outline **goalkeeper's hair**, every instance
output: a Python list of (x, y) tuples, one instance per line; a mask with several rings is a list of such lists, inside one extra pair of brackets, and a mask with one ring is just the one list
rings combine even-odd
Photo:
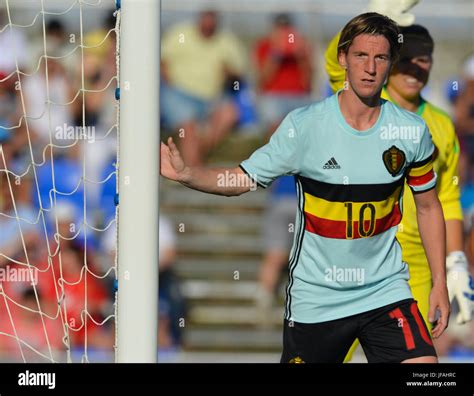
[(368, 12), (357, 16), (350, 20), (342, 29), (338, 45), (338, 54), (342, 52), (347, 54), (350, 47), (356, 37), (362, 34), (377, 35), (382, 35), (389, 41), (390, 47), (390, 53), (391, 61), (395, 63), (398, 58), (401, 45), (399, 41), (400, 30), (396, 22), (386, 16), (373, 12)]

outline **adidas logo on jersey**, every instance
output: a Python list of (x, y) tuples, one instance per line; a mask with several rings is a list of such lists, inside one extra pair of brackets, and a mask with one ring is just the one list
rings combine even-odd
[(339, 164), (338, 164), (334, 158), (333, 156), (329, 161), (327, 161), (325, 165), (324, 164), (323, 169), (339, 169), (341, 168)]

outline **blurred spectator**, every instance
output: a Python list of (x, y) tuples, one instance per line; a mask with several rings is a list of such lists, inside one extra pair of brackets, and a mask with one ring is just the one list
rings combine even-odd
[[(60, 320), (56, 319), (52, 319), (46, 316), (41, 317), (40, 310), (44, 313), (42, 305), (46, 305), (40, 292), (25, 284), (19, 294), (13, 298), (14, 302), (2, 297), (0, 301), (0, 355), (4, 355), (9, 361), (44, 362), (38, 354), (38, 352), (51, 359), (50, 349), (51, 350), (53, 359), (59, 359), (58, 352), (64, 348), (62, 340), (64, 334), (62, 325)], [(12, 298), (7, 291), (5, 294)], [(38, 300), (41, 304), (38, 308)], [(18, 340), (14, 337), (18, 336)]]
[(100, 185), (99, 199), (100, 219), (100, 223), (105, 226), (115, 219), (116, 211), (115, 197), (116, 195), (116, 175), (111, 173), (116, 172), (115, 164), (109, 163), (103, 168), (101, 175), (101, 180), (107, 180)]
[[(74, 223), (79, 227), (83, 220), (84, 204), (84, 184), (82, 180), (83, 172), (80, 156), (80, 147), (77, 143), (75, 146), (65, 149), (57, 149), (53, 150), (54, 156), (54, 162), (50, 160), (50, 147), (46, 152), (46, 161), (42, 166), (38, 166), (36, 171), (38, 183), (39, 195), (35, 190), (31, 196), (37, 208), (41, 207), (50, 214), (49, 219), (49, 225), (55, 228), (54, 212), (53, 209), (57, 212), (66, 212), (73, 217)], [(91, 209), (92, 212), (91, 204), (86, 195), (87, 203), (86, 210)]]
[(102, 64), (106, 61), (112, 51), (113, 57), (115, 62), (115, 42), (116, 34), (110, 30), (115, 29), (116, 19), (112, 12), (107, 12), (102, 25), (97, 29), (93, 30), (85, 35), (84, 40), (84, 45), (90, 48), (85, 48), (84, 52), (86, 57), (95, 56)]
[[(6, 162), (9, 162), (18, 151), (22, 150), (23, 146), (25, 146), (26, 142), (24, 138), (25, 135), (21, 136), (21, 133), (16, 133), (11, 129), (15, 123), (15, 125), (19, 123), (18, 121), (20, 118), (17, 112), (17, 103), (16, 99), (17, 93), (12, 86), (6, 82), (0, 83), (0, 143), (2, 146), (3, 151), (6, 157)], [(0, 71), (0, 80), (6, 76)]]
[(461, 167), (460, 171), (461, 175), (465, 179), (467, 183), (471, 183), (473, 178), (472, 167), (474, 160), (474, 55), (471, 55), (464, 64), (463, 69), (463, 76), (464, 82), (460, 93), (455, 102), (455, 112), (456, 130), (459, 135), (462, 153), (463, 157), (460, 162)]
[[(87, 227), (95, 224), (95, 219), (98, 208), (98, 198), (91, 193), (97, 191), (98, 196), (101, 184), (84, 182), (83, 156), (80, 143), (77, 143), (71, 147), (64, 149), (53, 149), (53, 162), (50, 158), (50, 148), (46, 149), (45, 163), (36, 167), (36, 173), (39, 193), (35, 189), (32, 193), (31, 198), (37, 209), (42, 208), (47, 212), (47, 228), (49, 234), (54, 233), (56, 228), (55, 221), (55, 216), (64, 213), (71, 217), (70, 227), (75, 230), (77, 241), (83, 244), (87, 233), (88, 247), (94, 247), (96, 240), (95, 233)], [(89, 181), (92, 177), (86, 172), (85, 176)], [(87, 225), (83, 225), (85, 215)]]
[[(0, 83), (0, 142), (8, 164), (13, 159), (27, 152), (29, 148), (28, 137), (25, 119), (22, 120), (23, 111), (21, 104), (21, 97), (20, 90), (17, 89), (17, 74), (15, 73), (12, 77)], [(0, 71), (0, 80), (6, 78), (6, 74)]]
[[(230, 33), (219, 30), (219, 15), (212, 10), (200, 13), (197, 24), (182, 24), (172, 27), (163, 37), (161, 47), (161, 76), (162, 80), (161, 93), (161, 115), (165, 124), (178, 134), (178, 142), (185, 160), (190, 165), (200, 164), (210, 150), (216, 146), (226, 135), (237, 120), (239, 115), (234, 101), (223, 97), (224, 84), (229, 81), (234, 85), (234, 89), (238, 89), (238, 81), (243, 73), (245, 64), (245, 53), (237, 39)], [(205, 120), (206, 126), (201, 125)], [(200, 134), (202, 128), (204, 134)]]
[(258, 42), (255, 49), (255, 54), (258, 90), (260, 94), (259, 103), (260, 114), (265, 126), (268, 135), (271, 135), (282, 120), (291, 110), (308, 104), (311, 100), (311, 83), (313, 72), (312, 57), (310, 45), (293, 24), (291, 17), (286, 14), (279, 14), (274, 18), (273, 27), (269, 34)]
[[(60, 19), (53, 18), (47, 21), (45, 25), (45, 38), (43, 35), (42, 27), (39, 27), (39, 33), (30, 39), (29, 47), (28, 66), (31, 72), (36, 72), (40, 62), (45, 62), (44, 57), (48, 56), (48, 63), (51, 58), (50, 57), (64, 57), (73, 49), (69, 47), (69, 43), (65, 26)], [(65, 58), (59, 60), (62, 62), (67, 61), (69, 59)]]
[(48, 70), (46, 75), (46, 63), (44, 58), (40, 67), (40, 71), (32, 76), (24, 77), (22, 86), (25, 99), (25, 112), (27, 117), (29, 117), (28, 122), (30, 133), (33, 132), (36, 139), (33, 146), (35, 150), (35, 162), (42, 162), (44, 148), (49, 144), (51, 139), (53, 143), (61, 146), (65, 145), (64, 141), (56, 139), (57, 132), (66, 130), (71, 124), (71, 118), (70, 107), (63, 105), (70, 100), (71, 86), (63, 66), (59, 60), (55, 59), (48, 59), (47, 66)]
[[(28, 59), (28, 47), (26, 38), (23, 30), (17, 27), (11, 26), (5, 27), (9, 23), (8, 16), (5, 10), (1, 9), (0, 12), (0, 54), (2, 54), (0, 58), (0, 73), (5, 77), (9, 75), (17, 69), (16, 62), (21, 71), (27, 63)], [(12, 83), (14, 79), (9, 79)]]
[(71, 82), (70, 74), (67, 69), (64, 56), (69, 52), (66, 31), (61, 21), (57, 19), (50, 19), (46, 25), (45, 30), (46, 38), (41, 33), (31, 46), (32, 61), (30, 65), (31, 70), (29, 75), (22, 77), (22, 87), (25, 100), (25, 115), (29, 117), (28, 122), (29, 131), (32, 135), (35, 158), (35, 162), (42, 162), (44, 147), (51, 142), (58, 145), (63, 146), (67, 143), (55, 137), (59, 134), (63, 134), (71, 124), (72, 119), (71, 106), (67, 105), (75, 96)]
[(94, 208), (100, 198), (100, 186), (97, 182), (103, 180), (102, 176), (104, 169), (116, 158), (117, 146), (116, 134), (112, 127), (117, 121), (116, 107), (110, 104), (116, 103), (115, 94), (115, 88), (117, 84), (112, 81), (116, 75), (116, 33), (109, 31), (115, 28), (115, 18), (112, 13), (107, 13), (103, 26), (86, 34), (84, 38), (85, 46), (90, 47), (84, 49), (84, 70), (81, 66), (82, 61), (76, 64), (74, 79), (74, 90), (82, 88), (82, 75), (84, 71), (84, 113), (83, 109), (83, 99), (82, 94), (72, 105), (74, 125), (86, 128), (89, 138), (87, 142), (81, 141), (82, 149), (85, 156), (86, 172), (88, 179), (95, 182), (88, 185), (89, 196), (94, 201)]
[[(39, 248), (40, 238), (38, 228), (34, 223), (36, 222), (38, 213), (34, 209), (30, 202), (31, 186), (31, 181), (28, 175), (18, 179), (9, 174), (8, 178), (4, 170), (0, 169), (0, 254), (0, 268), (10, 262), (8, 258), (22, 262), (26, 262), (25, 248), (34, 252), (35, 248)], [(18, 214), (19, 220), (16, 219)]]
[[(54, 56), (62, 56), (66, 55), (66, 49), (67, 37), (64, 25), (57, 19), (51, 19), (47, 24), (45, 29), (46, 39), (46, 52), (49, 56), (51, 54)], [(42, 46), (44, 49), (44, 44)]]
[(182, 331), (184, 326), (185, 314), (185, 303), (179, 287), (179, 281), (173, 269), (176, 259), (176, 236), (171, 221), (166, 217), (161, 214), (159, 224), (159, 302), (158, 341), (160, 349), (166, 349), (172, 347), (178, 347), (182, 345)]
[[(173, 225), (169, 219), (161, 213), (159, 221), (159, 303), (158, 340), (159, 348), (164, 351), (181, 347), (183, 340), (184, 321), (186, 316), (186, 308), (185, 301), (180, 289), (179, 280), (173, 268), (176, 262), (176, 237)], [(102, 241), (103, 242), (102, 249), (108, 253), (110, 262), (114, 260), (116, 252), (116, 228), (112, 226), (106, 232)]]
[[(99, 278), (103, 274), (97, 271), (94, 254), (88, 248), (87, 252), (73, 240), (61, 239), (60, 249), (52, 259), (52, 267), (45, 263), (40, 265), (43, 271), (49, 267), (46, 272), (40, 272), (38, 286), (45, 299), (51, 303), (61, 301), (62, 319), (68, 323), (72, 346), (80, 348), (85, 343), (87, 334), (87, 343), (90, 347), (109, 348), (113, 346), (113, 336), (109, 327), (110, 323), (103, 325), (101, 324), (107, 316), (113, 312), (105, 281)], [(68, 221), (61, 219), (59, 227), (61, 235), (65, 238), (69, 237), (64, 230), (68, 225)], [(54, 310), (48, 315), (56, 315), (57, 303), (50, 307)], [(64, 291), (64, 300), (60, 297)]]

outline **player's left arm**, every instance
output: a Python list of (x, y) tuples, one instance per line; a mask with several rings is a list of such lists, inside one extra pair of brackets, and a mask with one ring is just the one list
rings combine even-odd
[[(442, 207), (436, 191), (437, 176), (433, 168), (433, 156), (435, 148), (433, 144), (431, 135), (425, 123), (424, 128), (420, 141), (416, 145), (416, 150), (413, 154), (412, 161), (407, 172), (407, 183), (413, 193), (416, 209), (419, 232), (431, 271), (432, 281), (432, 290), (430, 294), (428, 320), (433, 323), (437, 318), (437, 322), (432, 331), (433, 337), (437, 338), (442, 334), (448, 323), (450, 308), (447, 288), (445, 259), (446, 255), (446, 230)], [(435, 317), (438, 310), (439, 318)]]
[(433, 287), (430, 296), (430, 300), (429, 321), (433, 323), (436, 319), (436, 312), (439, 311), (439, 317), (435, 326), (432, 332), (434, 338), (439, 337), (444, 331), (448, 324), (450, 309), (446, 279), (445, 256), (446, 251), (445, 238), (446, 231), (444, 218), (442, 208), (435, 189), (431, 188), (426, 191), (414, 193), (414, 197), (416, 206), (418, 226), (421, 238), (431, 270)]

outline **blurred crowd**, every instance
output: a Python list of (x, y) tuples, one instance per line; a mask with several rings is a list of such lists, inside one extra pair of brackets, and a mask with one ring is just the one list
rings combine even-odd
[[(115, 243), (108, 242), (115, 232), (115, 197), (116, 117), (114, 78), (116, 74), (115, 35), (108, 32), (115, 27), (115, 18), (110, 14), (99, 29), (87, 33), (83, 38), (85, 48), (82, 54), (80, 47), (81, 34), (70, 32), (60, 19), (52, 18), (45, 23), (44, 37), (41, 25), (31, 36), (20, 27), (6, 27), (0, 34), (0, 213), (0, 260), (2, 296), (0, 300), (0, 359), (37, 360), (40, 353), (47, 358), (59, 359), (58, 351), (82, 349), (107, 348), (112, 350), (114, 340), (113, 311), (115, 274), (113, 270)], [(8, 23), (7, 12), (0, 11), (0, 25), (4, 28)]]
[[(0, 297), (0, 359), (35, 361), (46, 359), (64, 360), (64, 351), (70, 348), (76, 359), (84, 359), (83, 354), (104, 351), (109, 352), (102, 359), (111, 359), (115, 341), (114, 308), (116, 287), (116, 166), (117, 150), (116, 49), (115, 16), (109, 11), (99, 28), (83, 33), (69, 31), (61, 18), (51, 18), (45, 22), (44, 32), (39, 24), (33, 34), (20, 27), (8, 27), (7, 13), (0, 11), (0, 26), (5, 28), (0, 35)], [(158, 338), (159, 345), (165, 349), (179, 346), (183, 340), (178, 322), (184, 315), (184, 303), (172, 268), (176, 255), (175, 227), (163, 215), (160, 219), (160, 316)], [(83, 52), (80, 47), (81, 38), (84, 44)]]
[[(27, 37), (21, 28), (3, 30), (0, 34), (0, 266), (5, 276), (26, 268), (29, 274), (24, 281), (1, 278), (0, 309), (0, 354), (13, 359), (22, 359), (21, 353), (33, 356), (39, 351), (48, 356), (48, 349), (64, 349), (64, 335), (68, 334), (72, 348), (112, 349), (115, 337), (112, 316), (114, 312), (115, 208), (116, 112), (116, 51), (115, 16), (108, 14), (100, 28), (84, 34), (84, 52), (76, 48), (80, 41), (78, 32), (69, 32), (60, 19), (47, 20), (44, 42), (41, 30)], [(324, 72), (315, 68), (315, 49), (310, 37), (305, 37), (289, 14), (271, 15), (271, 27), (266, 35), (247, 47), (231, 32), (221, 27), (219, 14), (211, 10), (202, 12), (193, 20), (177, 24), (163, 32), (161, 47), (161, 118), (163, 129), (174, 137), (188, 164), (202, 165), (230, 133), (255, 125), (263, 139), (267, 139), (289, 111), (321, 98), (315, 97), (314, 74)], [(256, 303), (264, 312), (273, 304), (293, 236), (290, 225), (294, 222), (296, 203), (294, 182), (285, 176), (272, 185), (263, 230), (262, 264)], [(449, 91), (453, 118), (461, 144), (460, 179), (465, 220), (466, 249), (470, 262), (474, 262), (474, 54), (467, 54), (459, 70), (459, 89)], [(187, 312), (174, 269), (177, 258), (175, 227), (165, 215), (160, 220), (160, 295), (159, 346), (164, 349), (182, 346), (183, 336), (179, 321)], [(0, 12), (0, 28), (7, 24), (6, 14)], [(18, 338), (28, 344), (20, 348)], [(32, 275), (37, 281), (32, 288)]]

